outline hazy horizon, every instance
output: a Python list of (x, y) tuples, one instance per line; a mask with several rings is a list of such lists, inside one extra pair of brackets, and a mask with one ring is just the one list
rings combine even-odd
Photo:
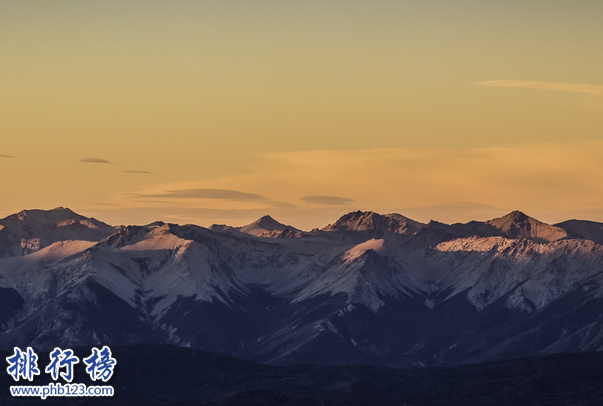
[[(39, 208), (27, 208), (22, 211), (40, 210), (47, 211), (66, 209), (80, 215), (98, 220), (111, 226), (145, 226), (158, 221), (180, 225), (191, 224), (208, 228), (215, 225), (225, 225), (231, 227), (237, 227), (246, 226), (256, 222), (267, 216), (278, 222), (287, 226), (291, 226), (302, 231), (310, 231), (316, 229), (322, 229), (333, 224), (343, 217), (356, 212), (367, 213), (374, 213), (385, 216), (392, 214), (398, 214), (415, 221), (426, 224), (433, 221), (445, 224), (465, 224), (475, 221), (484, 221), (494, 220), (511, 215), (515, 212), (520, 212), (529, 217), (546, 224), (553, 225), (571, 220), (593, 221), (588, 219), (579, 219), (569, 218), (556, 222), (550, 222), (544, 221), (520, 210), (505, 211), (497, 207), (467, 202), (462, 202), (457, 204), (425, 207), (419, 207), (379, 212), (368, 210), (353, 210), (343, 211), (339, 213), (331, 212), (326, 213), (320, 212), (319, 217), (309, 221), (305, 219), (292, 223), (285, 221), (273, 213), (252, 210), (242, 213), (226, 222), (211, 223), (179, 222), (168, 219), (163, 220), (159, 217), (153, 218), (154, 210), (142, 210), (142, 213), (137, 213), (133, 210), (125, 212), (130, 214), (130, 219), (140, 218), (142, 221), (129, 221), (128, 217), (119, 218), (115, 223), (101, 217), (95, 217), (69, 207)], [(0, 220), (22, 212), (20, 211), (0, 217)], [(443, 217), (457, 219), (452, 221), (441, 221)], [(428, 214), (440, 213), (440, 217)], [(470, 213), (478, 214), (470, 218)]]

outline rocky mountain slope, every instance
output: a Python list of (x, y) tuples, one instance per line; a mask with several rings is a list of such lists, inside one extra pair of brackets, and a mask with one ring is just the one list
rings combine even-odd
[[(550, 226), (518, 212), (491, 221), (449, 225), (432, 221), (425, 225), (397, 214), (352, 212), (321, 230), (304, 232), (265, 217), (245, 227), (214, 226), (210, 229), (157, 222), (144, 226), (112, 227), (61, 208), (48, 211), (25, 211), (0, 220), (0, 349), (11, 350), (14, 345), (46, 349), (106, 344), (159, 343), (193, 347), (272, 364), (317, 363), (386, 365), (390, 366), (447, 365), (562, 352), (597, 351), (603, 348), (603, 249), (598, 238), (599, 223), (571, 221)], [(37, 245), (22, 242), (38, 239)]]

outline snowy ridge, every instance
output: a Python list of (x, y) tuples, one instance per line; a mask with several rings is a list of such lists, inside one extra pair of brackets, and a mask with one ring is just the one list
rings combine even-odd
[[(479, 310), (510, 292), (515, 291), (514, 299), (509, 302), (510, 307), (513, 301), (522, 298), (534, 305), (537, 309), (541, 309), (553, 300), (586, 280), (603, 281), (600, 274), (603, 270), (603, 264), (598, 264), (597, 259), (603, 257), (603, 247), (591, 241), (585, 240), (570, 240), (560, 241), (550, 244), (537, 244), (527, 239), (511, 240), (498, 237), (482, 238), (472, 237), (439, 244), (429, 254), (426, 260), (430, 269), (429, 280), (440, 290), (453, 289), (450, 297), (469, 289), (468, 300)], [(521, 306), (526, 303), (522, 299)]]
[(0, 220), (0, 258), (10, 256), (26, 254), (37, 251), (58, 241), (75, 240), (97, 241), (114, 233), (116, 229), (93, 218), (89, 218), (79, 215), (68, 209), (60, 207), (48, 211), (40, 210), (24, 210)]
[[(518, 212), (491, 221), (449, 225), (432, 221), (427, 226), (396, 214), (382, 215), (370, 212), (351, 212), (323, 229), (305, 233), (266, 216), (245, 227), (213, 226), (209, 229), (192, 225), (182, 226), (158, 222), (143, 226), (110, 226), (61, 208), (49, 211), (25, 211), (0, 220), (0, 293), (11, 300), (0, 301), (0, 347), (9, 348), (19, 341), (46, 348), (64, 343), (83, 345), (103, 343), (166, 342), (192, 346), (279, 364), (304, 360), (322, 362), (324, 350), (333, 352), (333, 362), (390, 362), (394, 365), (476, 361), (477, 348), (489, 348), (479, 360), (515, 355), (514, 339), (529, 343), (529, 353), (603, 348), (603, 338), (593, 332), (602, 324), (595, 309), (603, 304), (603, 247), (595, 241), (600, 223), (568, 222), (552, 227)], [(577, 345), (568, 336), (593, 331)], [(540, 337), (537, 332), (545, 324), (553, 336)]]

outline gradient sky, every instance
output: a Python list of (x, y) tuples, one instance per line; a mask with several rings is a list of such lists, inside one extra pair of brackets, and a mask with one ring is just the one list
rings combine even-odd
[(548, 223), (574, 218), (603, 221), (603, 1), (575, 0), (237, 1), (122, 0), (118, 1), (52, 0), (0, 1), (0, 213), (2, 217), (26, 208), (66, 207), (112, 224), (139, 224), (159, 220), (181, 223), (243, 225), (265, 214), (303, 229), (325, 226), (351, 210), (395, 211), (420, 221), (434, 219), (446, 222), (490, 219), (517, 209)]

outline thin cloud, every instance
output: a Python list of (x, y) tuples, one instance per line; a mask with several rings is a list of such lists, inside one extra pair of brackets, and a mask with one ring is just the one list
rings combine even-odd
[(347, 198), (332, 196), (306, 196), (300, 199), (306, 202), (312, 204), (333, 205), (345, 205), (354, 201), (354, 200)]
[(80, 162), (89, 163), (112, 164), (111, 163), (111, 162), (107, 160), (99, 158), (83, 158), (85, 159), (81, 159)]
[(0, 158), (15, 158), (15, 156), (5, 155), (1, 155), (0, 153)]
[(273, 201), (270, 203), (270, 207), (275, 208), (295, 208), (298, 207), (294, 204), (288, 202), (278, 201)]
[(126, 170), (128, 171), (123, 171), (124, 173), (139, 174), (155, 174), (152, 172), (147, 171), (133, 170)]
[(140, 194), (132, 196), (135, 198), (160, 198), (183, 199), (212, 199), (238, 201), (244, 202), (263, 201), (268, 199), (262, 195), (224, 189), (184, 189), (182, 190), (170, 190), (160, 194)]
[[(560, 221), (576, 216), (575, 212), (585, 207), (603, 207), (603, 141), (571, 144), (540, 143), (491, 148), (447, 149), (394, 149), (339, 151), (303, 151), (268, 154), (250, 171), (220, 180), (234, 190), (253, 190), (280, 201), (293, 201), (294, 196), (314, 196), (317, 190), (325, 190), (325, 195), (350, 197), (356, 201), (346, 206), (307, 204), (301, 199), (299, 211), (314, 216), (327, 210), (338, 215), (341, 208), (350, 207), (381, 212), (398, 207), (423, 207), (446, 202), (477, 202), (510, 209), (519, 208), (542, 221)], [(442, 212), (442, 216), (430, 210), (418, 219), (412, 213), (400, 212), (418, 221), (433, 218), (439, 221), (456, 222), (463, 216), (451, 211)], [(486, 218), (495, 218), (497, 214), (490, 213)], [(447, 212), (455, 215), (447, 218)], [(590, 220), (602, 221), (597, 217)]]
[(576, 93), (581, 93), (603, 95), (603, 85), (589, 84), (557, 83), (559, 82), (530, 81), (514, 80), (494, 80), (492, 81), (488, 81), (472, 83), (475, 85), (489, 87), (506, 87), (525, 88), (541, 90), (547, 90), (562, 91)]

